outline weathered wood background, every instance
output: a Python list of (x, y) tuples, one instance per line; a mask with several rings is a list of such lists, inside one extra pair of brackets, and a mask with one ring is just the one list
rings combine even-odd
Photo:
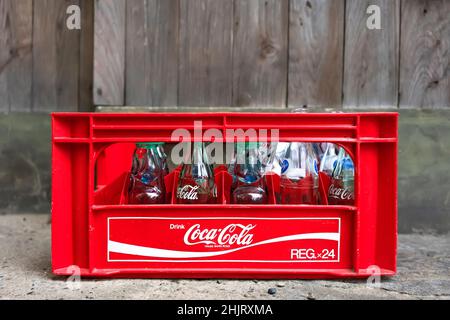
[[(19, 111), (50, 111), (89, 110), (95, 105), (208, 106), (263, 107), (278, 108), (294, 107), (373, 108), (450, 108), (450, 0), (69, 0), (0, 0), (0, 112)], [(69, 31), (66, 27), (66, 7), (76, 3), (82, 8), (82, 30)], [(382, 30), (369, 30), (366, 26), (368, 5), (380, 5)]]

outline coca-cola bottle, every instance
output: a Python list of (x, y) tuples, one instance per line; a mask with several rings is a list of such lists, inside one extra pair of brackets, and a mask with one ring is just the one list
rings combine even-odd
[(200, 142), (193, 142), (193, 149), (189, 163), (184, 163), (181, 170), (177, 189), (176, 200), (178, 204), (202, 204), (215, 203), (217, 198), (217, 191), (214, 180), (214, 173), (209, 163), (206, 155), (204, 143)]
[(314, 153), (311, 144), (294, 142), (290, 144), (283, 161), (281, 165), (282, 169), (281, 174), (280, 188), (281, 202), (283, 204), (307, 204), (314, 205), (318, 204), (319, 195), (318, 190), (319, 184), (319, 180), (316, 155)]
[(334, 205), (354, 205), (354, 165), (352, 160), (342, 147), (339, 152), (338, 158), (333, 172), (330, 186), (328, 190), (328, 200), (329, 204)]
[(245, 143), (239, 142), (237, 145), (237, 159), (235, 167), (235, 173), (236, 179), (233, 184), (232, 201), (233, 204), (266, 204), (268, 200), (266, 188), (264, 179), (262, 175), (262, 165), (259, 159), (258, 143), (254, 142), (249, 142)]
[(129, 191), (128, 196), (128, 202), (131, 204), (160, 204), (164, 203), (165, 192), (163, 179), (164, 175), (161, 165), (163, 159), (161, 159), (157, 149), (158, 145), (157, 143), (137, 143), (133, 158), (132, 170), (131, 170)]

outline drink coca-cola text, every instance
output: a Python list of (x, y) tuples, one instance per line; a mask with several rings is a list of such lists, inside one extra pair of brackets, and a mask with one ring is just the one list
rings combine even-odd
[(195, 224), (187, 231), (184, 237), (184, 244), (189, 245), (205, 244), (208, 245), (240, 245), (244, 246), (249, 245), (253, 242), (253, 234), (248, 233), (257, 226), (256, 225), (248, 224), (249, 225), (235, 224), (231, 224), (221, 229), (201, 229), (200, 224)]

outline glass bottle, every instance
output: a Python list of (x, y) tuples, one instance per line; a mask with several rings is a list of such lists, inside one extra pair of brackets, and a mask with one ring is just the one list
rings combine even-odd
[(318, 190), (319, 180), (317, 164), (317, 160), (312, 148), (312, 144), (295, 142), (290, 144), (286, 153), (286, 157), (282, 163), (282, 171), (280, 183), (281, 204), (307, 204), (314, 205), (318, 204), (319, 194)]
[(163, 172), (163, 176), (165, 176), (169, 174), (169, 169), (167, 161), (167, 155), (165, 152), (164, 148), (165, 144), (163, 143), (157, 143), (157, 147), (156, 147), (159, 159), (160, 159), (161, 163), (161, 167)]
[(325, 151), (324, 152), (320, 162), (320, 172), (324, 172), (327, 176), (331, 177), (332, 175), (337, 162), (338, 158), (336, 150), (336, 145), (332, 143), (326, 143)]
[(332, 175), (331, 184), (328, 190), (328, 200), (329, 204), (334, 205), (354, 205), (354, 165), (352, 160), (350, 156), (346, 153), (344, 148), (341, 148), (339, 152), (337, 161)]
[(233, 186), (232, 199), (232, 204), (266, 204), (268, 201), (266, 188), (264, 179), (262, 175), (262, 166), (259, 157), (258, 143), (254, 142), (246, 142), (248, 143), (239, 142), (237, 145), (237, 157), (235, 167), (235, 174), (236, 178)]
[(130, 185), (128, 199), (129, 204), (160, 204), (164, 203), (165, 192), (163, 178), (163, 171), (161, 167), (162, 158), (161, 160), (157, 150), (158, 144), (156, 143), (137, 143), (133, 157), (133, 161), (130, 179)]
[(193, 149), (190, 160), (183, 164), (180, 174), (177, 191), (176, 200), (178, 204), (204, 204), (215, 203), (217, 198), (217, 191), (214, 179), (214, 173), (209, 163), (206, 155), (204, 142), (193, 142)]

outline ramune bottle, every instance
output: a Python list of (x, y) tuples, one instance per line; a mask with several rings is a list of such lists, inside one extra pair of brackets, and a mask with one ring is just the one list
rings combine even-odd
[(232, 203), (237, 204), (266, 204), (268, 201), (266, 188), (264, 179), (262, 175), (262, 165), (259, 159), (258, 142), (246, 142), (248, 143), (239, 142), (237, 145), (237, 157), (235, 167), (235, 176), (236, 178), (234, 182), (232, 196)]
[(167, 154), (165, 153), (164, 146), (166, 144), (162, 143), (158, 143), (157, 146), (157, 150), (158, 156), (161, 162), (161, 166), (163, 173), (164, 177), (165, 176), (169, 174), (169, 169), (167, 161)]
[(160, 204), (164, 203), (165, 192), (163, 179), (164, 175), (161, 165), (163, 159), (161, 159), (157, 149), (159, 145), (156, 143), (137, 143), (133, 157), (133, 161), (130, 179), (130, 184), (128, 198), (128, 202), (131, 204)]

